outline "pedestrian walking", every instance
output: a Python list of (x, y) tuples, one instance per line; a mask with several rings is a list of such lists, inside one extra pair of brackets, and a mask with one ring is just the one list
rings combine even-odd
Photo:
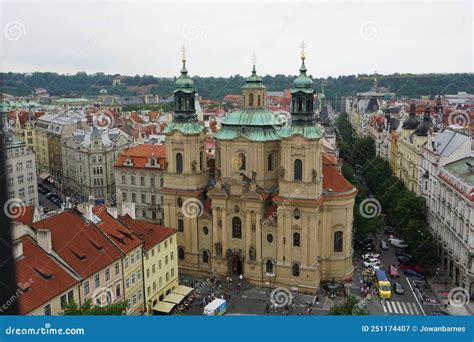
[(319, 306), (320, 300), (319, 295), (317, 295), (316, 298), (316, 306)]
[(269, 309), (270, 309), (269, 305), (267, 302), (265, 310), (267, 314), (269, 313)]
[(243, 278), (243, 274), (240, 274), (239, 277), (239, 278), (242, 283)]

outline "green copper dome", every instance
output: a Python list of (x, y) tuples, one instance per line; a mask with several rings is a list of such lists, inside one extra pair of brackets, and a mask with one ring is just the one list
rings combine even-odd
[(300, 74), (295, 80), (294, 79), (293, 86), (290, 91), (293, 93), (299, 92), (312, 93), (314, 92), (313, 87), (313, 80), (307, 76), (306, 71), (307, 73), (307, 69), (304, 62), (305, 57), (303, 56), (301, 57), (302, 61), (302, 62), (300, 69), (299, 68)]
[(185, 65), (186, 60), (184, 59), (182, 60), (183, 64), (181, 71), (181, 76), (176, 80), (175, 85), (176, 89), (174, 92), (182, 91), (183, 92), (187, 92), (189, 93), (194, 91), (194, 85), (193, 81), (190, 76), (189, 78), (188, 72)]

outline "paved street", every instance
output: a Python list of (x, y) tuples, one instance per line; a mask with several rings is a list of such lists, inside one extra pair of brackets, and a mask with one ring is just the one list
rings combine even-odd
[(294, 309), (286, 311), (284, 305), (278, 308), (274, 311), (266, 312), (266, 305), (271, 305), (270, 294), (270, 290), (254, 287), (244, 280), (239, 293), (238, 288), (238, 284), (235, 279), (230, 285), (225, 278), (220, 278), (221, 287), (211, 282), (205, 282), (204, 280), (190, 277), (181, 277), (181, 283), (187, 285), (194, 287), (198, 297), (187, 309), (180, 313), (186, 315), (202, 315), (204, 306), (203, 298), (213, 294), (220, 299), (224, 294), (226, 288), (230, 297), (229, 304), (226, 315), (308, 315), (308, 309), (311, 308), (310, 315), (327, 315), (329, 311), (329, 307), (326, 303), (330, 302), (322, 293), (319, 297), (320, 301), (319, 305), (307, 305), (314, 302), (314, 296), (306, 295), (295, 293), (291, 293), (285, 303), (294, 304)]
[[(404, 275), (402, 270), (399, 269), (399, 263), (395, 254), (395, 250), (391, 245), (388, 250), (384, 251), (379, 248), (380, 244), (380, 240), (385, 237), (383, 233), (373, 236), (374, 242), (378, 252), (381, 252), (380, 260), (382, 265), (381, 268), (386, 271), (388, 276), (388, 267), (392, 264), (396, 266), (400, 274), (399, 278), (388, 277), (392, 285), (397, 281), (404, 287), (404, 294), (400, 295), (396, 294), (392, 289), (392, 298), (387, 300), (376, 297), (372, 300), (368, 302), (369, 313), (375, 315), (430, 315), (434, 311), (441, 310), (440, 302), (432, 303), (424, 303), (421, 298), (425, 296), (435, 300), (436, 296), (432, 290), (424, 288), (424, 282), (417, 281)], [(358, 281), (359, 295), (360, 297), (360, 286), (362, 277), (361, 273), (364, 267), (357, 251), (354, 259), (354, 263), (357, 269), (354, 278), (354, 286)]]

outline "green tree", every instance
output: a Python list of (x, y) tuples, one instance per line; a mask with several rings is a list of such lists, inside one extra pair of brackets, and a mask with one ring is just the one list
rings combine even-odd
[(350, 295), (345, 297), (342, 302), (335, 304), (330, 310), (329, 315), (340, 315), (351, 316), (368, 315), (368, 311), (367, 311), (365, 303), (360, 302), (354, 295)]
[(75, 302), (71, 302), (67, 304), (64, 311), (64, 315), (71, 316), (76, 315), (124, 315), (127, 304), (125, 301), (113, 304), (102, 306), (96, 306), (92, 304), (92, 300), (88, 299), (80, 308)]

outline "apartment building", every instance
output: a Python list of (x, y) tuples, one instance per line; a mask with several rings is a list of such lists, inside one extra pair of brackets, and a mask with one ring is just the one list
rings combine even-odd
[(122, 203), (130, 202), (135, 203), (136, 217), (145, 220), (149, 222), (163, 224), (162, 198), (160, 190), (163, 185), (163, 172), (166, 161), (166, 153), (164, 145), (154, 145), (142, 144), (132, 148), (124, 149), (117, 159), (114, 165), (117, 207), (120, 209)]
[(13, 133), (5, 132), (3, 135), (5, 160), (8, 195), (8, 199), (16, 199), (27, 205), (38, 205), (37, 177), (36, 174), (36, 160), (35, 155), (31, 150), (27, 148), (25, 143), (19, 140)]
[(97, 199), (105, 199), (115, 194), (115, 179), (113, 167), (115, 161), (118, 157), (123, 149), (131, 145), (131, 140), (129, 136), (119, 129), (115, 128), (111, 129), (105, 128), (92, 127), (91, 132), (86, 132), (81, 130), (77, 130), (71, 133), (64, 141), (62, 148), (64, 185), (67, 189), (85, 199), (91, 196)]
[(179, 286), (178, 275), (177, 244), (176, 230), (172, 228), (150, 223), (143, 220), (138, 220), (127, 214), (123, 216), (119, 216), (119, 220), (142, 239), (144, 242), (143, 252), (144, 251), (143, 265), (144, 273), (145, 303), (147, 312), (151, 314), (155, 306)]

